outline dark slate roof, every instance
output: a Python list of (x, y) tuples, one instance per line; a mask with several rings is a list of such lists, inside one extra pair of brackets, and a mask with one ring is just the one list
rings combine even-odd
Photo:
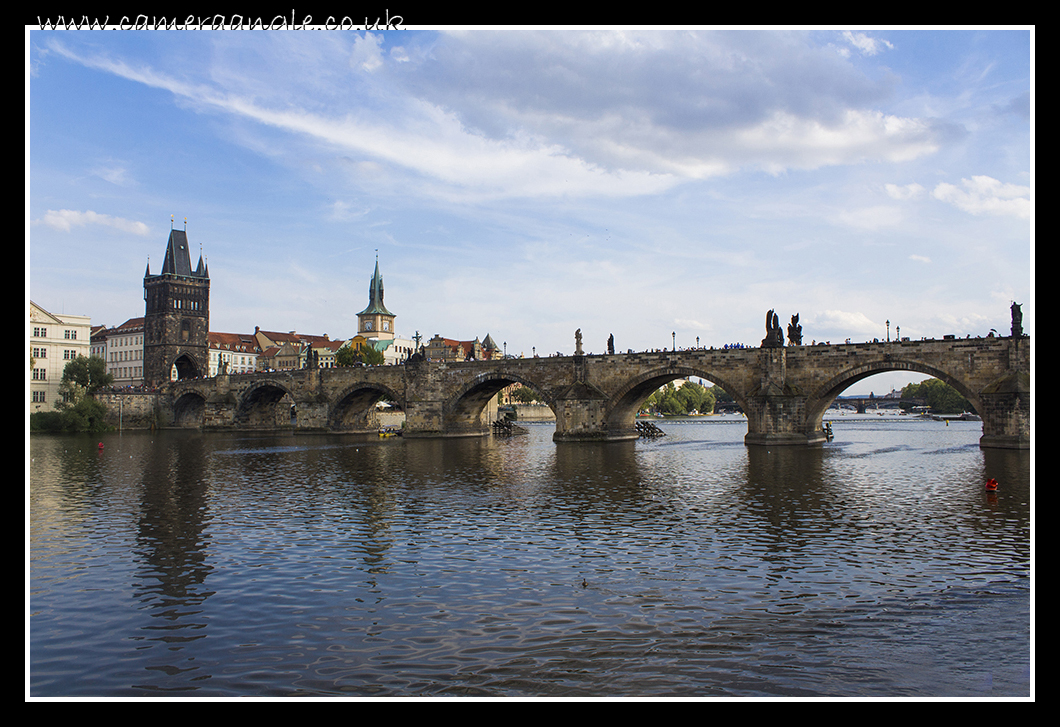
[(201, 255), (199, 261), (197, 269), (193, 271), (191, 266), (189, 245), (187, 238), (186, 231), (173, 229), (169, 237), (165, 259), (162, 266), (161, 274), (170, 274), (199, 277), (208, 277), (208, 273)]

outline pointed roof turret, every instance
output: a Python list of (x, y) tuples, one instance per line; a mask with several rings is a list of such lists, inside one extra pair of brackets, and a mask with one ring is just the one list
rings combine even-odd
[(192, 274), (186, 231), (171, 230), (168, 242), (166, 255), (161, 270), (161, 274), (174, 274), (188, 276)]
[(361, 311), (358, 315), (376, 315), (395, 316), (391, 312), (386, 309), (383, 302), (384, 295), (382, 278), (379, 271), (378, 256), (376, 260), (375, 270), (370, 285), (369, 296), (370, 300), (369, 305), (365, 310)]
[[(171, 230), (167, 246), (167, 250), (160, 274), (164, 275), (169, 274), (193, 277), (208, 278), (208, 271), (201, 253), (197, 269), (193, 271), (191, 266), (190, 253), (186, 232), (182, 230)], [(148, 263), (148, 271), (145, 277), (150, 275)]]

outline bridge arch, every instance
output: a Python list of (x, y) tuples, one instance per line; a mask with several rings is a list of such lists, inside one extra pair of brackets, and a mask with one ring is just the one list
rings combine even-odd
[(372, 421), (376, 405), (384, 396), (403, 408), (405, 407), (404, 396), (385, 385), (373, 382), (359, 382), (346, 388), (335, 397), (329, 409), (327, 422), (328, 428), (334, 431), (365, 431), (378, 429), (378, 425)]
[(920, 361), (908, 360), (880, 359), (845, 370), (841, 372), (812, 392), (806, 404), (807, 420), (812, 426), (819, 428), (825, 412), (838, 395), (855, 383), (876, 374), (894, 371), (908, 371), (925, 374), (938, 379), (951, 386), (969, 401), (978, 414), (983, 412), (983, 406), (976, 393), (965, 382), (938, 368)]
[(234, 417), (234, 424), (241, 428), (290, 428), (293, 424), (296, 397), (288, 388), (275, 381), (259, 381), (251, 383), (239, 398)]
[(205, 398), (199, 391), (187, 391), (179, 396), (173, 403), (173, 425), (182, 428), (201, 428), (205, 420)]
[(482, 422), (482, 416), (490, 400), (503, 389), (513, 384), (520, 384), (526, 386), (541, 395), (543, 401), (555, 412), (556, 408), (556, 398), (551, 390), (526, 377), (505, 370), (487, 372), (477, 375), (461, 386), (448, 399), (443, 411), (446, 430), (461, 433), (482, 433), (490, 422)]
[(172, 362), (169, 369), (171, 373), (174, 367), (176, 370), (176, 380), (181, 381), (189, 379), (197, 379), (205, 376), (193, 358), (186, 354), (179, 354)]
[(641, 404), (658, 388), (678, 379), (694, 377), (705, 379), (719, 386), (732, 396), (741, 409), (748, 410), (742, 391), (730, 381), (714, 372), (696, 367), (668, 367), (650, 371), (632, 378), (620, 388), (610, 400), (606, 412), (608, 430), (632, 429), (635, 425), (635, 418)]

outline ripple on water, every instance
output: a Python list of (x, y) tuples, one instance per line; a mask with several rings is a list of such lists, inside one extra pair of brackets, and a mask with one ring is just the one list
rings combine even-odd
[[(127, 433), (100, 454), (57, 447), (62, 438), (33, 438), (31, 482), (31, 691), (32, 695), (674, 696), (1026, 696), (1029, 692), (1029, 468), (1020, 455), (995, 457), (978, 449), (974, 428), (835, 423), (836, 440), (816, 450), (747, 448), (740, 426), (661, 423), (667, 438), (592, 447), (556, 446), (547, 427), (531, 426), (529, 436), (505, 440), (352, 442), (334, 437), (141, 436)], [(1003, 491), (988, 499), (981, 482), (1002, 471)]]

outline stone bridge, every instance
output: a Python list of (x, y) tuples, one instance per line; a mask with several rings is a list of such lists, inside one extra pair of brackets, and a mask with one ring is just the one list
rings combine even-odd
[(182, 380), (165, 385), (160, 398), (160, 424), (185, 427), (360, 432), (375, 430), (375, 404), (384, 397), (406, 411), (405, 437), (476, 436), (490, 432), (486, 403), (505, 386), (519, 383), (534, 389), (556, 414), (555, 441), (636, 439), (635, 416), (641, 404), (655, 389), (677, 378), (700, 377), (723, 387), (741, 407), (748, 417), (747, 445), (815, 444), (825, 440), (821, 417), (837, 395), (856, 382), (874, 374), (901, 370), (930, 375), (950, 384), (969, 400), (983, 420), (982, 447), (1030, 448), (1030, 337), (991, 337), (987, 338), (883, 342), (727, 350), (717, 349), (458, 362), (421, 362), (395, 366), (333, 368), (218, 376), (212, 379)]

